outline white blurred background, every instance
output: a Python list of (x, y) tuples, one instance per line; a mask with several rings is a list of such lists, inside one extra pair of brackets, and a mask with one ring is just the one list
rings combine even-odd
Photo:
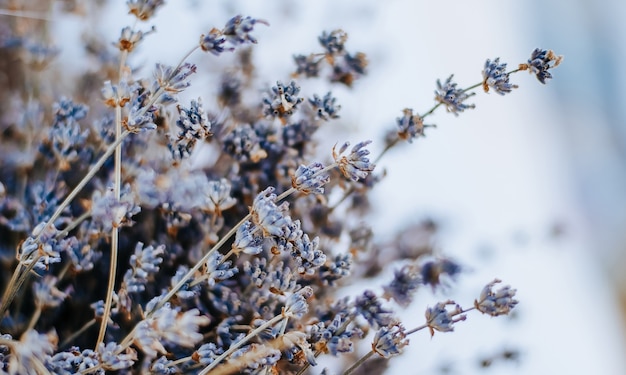
[[(254, 53), (260, 79), (270, 85), (277, 80), (287, 81), (294, 68), (291, 55), (319, 50), (317, 38), (321, 31), (342, 28), (349, 34), (348, 50), (365, 52), (370, 59), (369, 74), (350, 89), (332, 87), (342, 106), (341, 121), (350, 131), (339, 130), (330, 143), (372, 139), (374, 150), (382, 149), (382, 137), (407, 106), (422, 114), (432, 107), (436, 80), (453, 74), (462, 88), (480, 82), (484, 60), (499, 57), (512, 69), (526, 61), (535, 47), (553, 50), (566, 58), (545, 87), (525, 71), (510, 77), (520, 88), (505, 96), (480, 93), (472, 99), (477, 107), (456, 117), (441, 109), (425, 122), (438, 124), (436, 129), (427, 129), (427, 137), (388, 153), (377, 167), (387, 169), (387, 177), (374, 192), (375, 214), (371, 217), (376, 235), (384, 237), (407, 224), (431, 216), (444, 223), (437, 247), (466, 265), (468, 270), (447, 293), (422, 292), (411, 307), (401, 313), (408, 328), (423, 324), (424, 307), (452, 297), (468, 307), (486, 283), (497, 277), (518, 289), (519, 309), (516, 319), (494, 319), (470, 313), (466, 322), (459, 323), (454, 333), (430, 335), (425, 331), (413, 335), (404, 355), (391, 360), (391, 373), (432, 374), (446, 364), (453, 374), (626, 374), (623, 303), (626, 299), (626, 107), (621, 89), (625, 84), (623, 65), (626, 55), (626, 2), (615, 0), (502, 1), (498, 0), (454, 1), (271, 1), (171, 1), (156, 16), (157, 34), (148, 38), (132, 61), (150, 66), (157, 61), (175, 64), (203, 33), (238, 13), (269, 21), (270, 27), (259, 26), (254, 33), (260, 41)], [(64, 49), (59, 61), (69, 68), (82, 66), (78, 41), (83, 30), (97, 30), (113, 42), (122, 28), (132, 23), (121, 0), (93, 18), (70, 17), (53, 25)], [(497, 364), (488, 370), (480, 370), (476, 359), (496, 353), (506, 347), (522, 353), (518, 362)], [(217, 57), (194, 55), (200, 71), (211, 71)], [(300, 82), (306, 95), (325, 92), (321, 82)], [(204, 86), (195, 84), (187, 96), (209, 95), (213, 81)], [(391, 278), (394, 265), (390, 265), (384, 280)]]

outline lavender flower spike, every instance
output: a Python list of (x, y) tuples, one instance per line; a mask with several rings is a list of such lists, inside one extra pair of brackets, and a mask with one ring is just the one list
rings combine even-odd
[(517, 292), (508, 285), (495, 292), (492, 289), (494, 285), (501, 282), (501, 280), (496, 279), (484, 287), (478, 300), (475, 300), (474, 305), (477, 310), (485, 314), (493, 316), (508, 315), (517, 304), (519, 302), (513, 298)]
[(370, 140), (361, 142), (354, 146), (348, 156), (341, 156), (345, 151), (349, 145), (349, 142), (344, 143), (337, 152), (334, 146), (332, 152), (333, 158), (338, 165), (342, 173), (345, 177), (355, 181), (366, 178), (370, 172), (374, 170), (376, 164), (372, 164), (366, 156), (370, 154), (369, 150), (363, 148), (372, 142)]
[[(462, 308), (453, 301), (449, 300), (445, 302), (439, 302), (433, 307), (428, 307), (425, 313), (427, 324), (432, 337), (435, 330), (442, 332), (450, 332), (454, 330), (453, 325), (455, 322), (466, 320), (466, 315), (462, 314)], [(449, 311), (445, 308), (449, 305), (454, 305), (454, 310)], [(456, 315), (460, 315), (456, 319)]]
[(410, 342), (406, 337), (405, 328), (399, 323), (395, 322), (394, 324), (383, 327), (377, 332), (372, 343), (372, 350), (383, 358), (389, 358), (401, 354), (404, 347)]
[(505, 63), (499, 64), (499, 58), (497, 58), (492, 61), (487, 59), (482, 73), (483, 77), (483, 81), (482, 85), (485, 92), (488, 92), (490, 88), (493, 88), (498, 94), (503, 95), (512, 91), (512, 89), (518, 88), (519, 86), (509, 83), (509, 75), (506, 71), (507, 64)]
[(544, 50), (536, 48), (532, 53), (527, 63), (518, 65), (520, 70), (529, 70), (530, 74), (535, 74), (538, 80), (543, 84), (545, 84), (547, 79), (551, 79), (552, 75), (549, 70), (556, 67), (563, 61), (563, 55), (557, 55), (551, 50)]
[(324, 194), (324, 188), (322, 187), (330, 181), (329, 175), (321, 172), (324, 168), (324, 165), (318, 162), (316, 162), (307, 166), (301, 165), (297, 168), (294, 176), (292, 176), (292, 186), (303, 193), (308, 194), (313, 192), (317, 194)]
[(284, 227), (287, 226), (290, 220), (285, 214), (288, 209), (288, 206), (286, 202), (277, 207), (275, 201), (277, 197), (274, 193), (273, 195), (274, 187), (269, 187), (258, 194), (254, 201), (251, 209), (252, 221), (262, 229), (265, 235), (271, 234), (279, 237), (283, 235)]
[(242, 44), (248, 42), (255, 44), (257, 43), (257, 39), (250, 35), (250, 32), (253, 31), (254, 25), (258, 23), (269, 26), (268, 22), (264, 20), (251, 18), (250, 16), (244, 18), (240, 15), (237, 15), (229, 20), (222, 31), (229, 42), (234, 45)]
[(253, 226), (250, 221), (246, 221), (238, 228), (235, 237), (235, 239), (232, 245), (232, 251), (237, 255), (243, 252), (243, 253), (253, 255), (259, 254), (263, 249), (262, 247), (263, 239), (260, 235), (254, 235), (253, 230)]
[(468, 94), (462, 89), (457, 88), (457, 83), (452, 81), (453, 75), (451, 75), (443, 84), (437, 79), (437, 89), (435, 92), (435, 100), (440, 103), (445, 105), (448, 112), (452, 112), (455, 116), (467, 109), (471, 109), (475, 108), (475, 104), (466, 104), (463, 102), (476, 93), (472, 93)]
[(307, 286), (292, 294), (287, 300), (284, 307), (282, 312), (283, 316), (288, 317), (302, 318), (308, 311), (308, 306), (305, 300), (309, 298), (313, 295), (313, 289), (309, 286)]

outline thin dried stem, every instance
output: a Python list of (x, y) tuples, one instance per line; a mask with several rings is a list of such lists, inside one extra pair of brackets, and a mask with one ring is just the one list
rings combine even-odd
[(206, 375), (222, 361), (237, 350), (242, 346), (261, 332), (266, 329), (273, 326), (273, 325), (286, 318), (281, 315), (278, 315), (273, 318), (260, 326), (251, 332), (246, 336), (230, 347), (230, 348), (217, 358), (208, 366), (199, 373), (199, 375)]

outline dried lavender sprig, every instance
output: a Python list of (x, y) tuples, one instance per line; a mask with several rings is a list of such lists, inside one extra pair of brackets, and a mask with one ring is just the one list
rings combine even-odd
[(200, 372), (199, 375), (206, 375), (223, 360), (237, 350), (243, 345), (266, 329), (275, 325), (282, 321), (285, 322), (291, 317), (300, 318), (307, 312), (308, 308), (305, 300), (311, 296), (313, 292), (311, 287), (306, 286), (297, 292), (292, 294), (286, 301), (281, 313), (258, 327), (233, 345), (226, 351)]
[[(537, 48), (532, 52), (531, 57), (528, 61), (528, 63), (520, 64), (518, 69), (512, 70), (508, 72), (501, 72), (500, 76), (508, 76), (523, 70), (527, 70), (537, 75), (540, 82), (545, 83), (545, 78), (551, 78), (551, 74), (549, 74), (548, 69), (556, 68), (563, 60), (563, 55), (557, 55), (551, 50), (546, 51)], [(422, 115), (421, 116), (422, 119), (432, 114), (443, 103), (438, 103)], [(465, 93), (483, 85), (484, 79), (483, 82), (477, 83), (462, 90)]]
[(232, 346), (210, 364), (201, 371), (198, 375), (206, 375), (212, 370), (222, 361), (237, 350), (251, 339), (255, 337), (260, 333), (266, 329), (273, 326), (283, 320), (287, 318), (280, 314), (270, 320), (266, 322), (251, 332)]
[[(339, 164), (337, 163), (333, 163), (321, 169), (314, 171), (316, 172), (309, 177), (312, 179), (316, 179), (328, 172), (339, 166)], [(279, 195), (276, 199), (277, 202), (282, 200), (284, 199), (299, 189), (292, 187)]]
[[(165, 76), (161, 77), (158, 88), (147, 104), (140, 109), (136, 117), (141, 117), (168, 91), (172, 90), (169, 86), (169, 82), (175, 78), (179, 81), (173, 88), (176, 92), (187, 86), (183, 83), (189, 73), (186, 73), (179, 77), (181, 68), (189, 56), (197, 49), (202, 47), (202, 42), (188, 51), (182, 58), (175, 68), (163, 72), (170, 72)], [(111, 258), (109, 274), (109, 284), (107, 288), (107, 292), (104, 317), (101, 324), (96, 345), (103, 341), (110, 312), (117, 263), (118, 231), (115, 227), (112, 232), (111, 247)], [(121, 147), (117, 146), (115, 150), (115, 194), (119, 200), (119, 188), (121, 184)], [(121, 105), (115, 105), (116, 129), (116, 141), (121, 137)], [(124, 63), (128, 50), (124, 49), (122, 55), (122, 61), (120, 64), (120, 74)], [(243, 32), (251, 31), (251, 27)], [(192, 68), (190, 72), (196, 71)]]
[[(112, 229), (111, 240), (111, 254), (108, 285), (105, 299), (104, 318), (101, 322), (99, 329), (99, 333), (96, 341), (95, 348), (98, 348), (104, 340), (112, 303), (114, 285), (116, 277), (117, 261), (119, 238), (119, 233), (118, 228), (114, 226)], [(122, 152), (121, 142), (115, 147), (114, 158), (114, 198), (119, 201), (121, 197), (121, 174)], [(115, 140), (122, 138), (122, 107), (124, 102), (116, 101), (114, 109), (115, 117)], [(120, 59), (119, 70), (119, 76), (122, 77), (127, 57), (131, 49), (123, 49)], [(148, 7), (143, 9), (147, 12), (154, 12), (160, 4), (157, 1), (152, 8)], [(132, 14), (132, 6), (129, 1), (129, 5)], [(136, 13), (136, 16), (141, 19), (140, 14)], [(120, 79), (119, 86), (125, 86), (121, 84), (122, 80)], [(136, 6), (141, 6), (137, 2)]]
[(282, 336), (276, 338), (261, 345), (256, 345), (240, 356), (232, 359), (213, 371), (217, 375), (223, 375), (239, 373), (251, 363), (255, 362), (259, 359), (267, 356), (269, 353), (277, 351), (283, 351), (290, 348), (288, 346), (295, 344), (299, 341), (305, 340), (300, 331), (291, 331)]
[[(96, 342), (96, 349), (104, 340), (111, 309), (114, 285), (116, 279), (116, 275), (119, 240), (119, 229), (113, 226), (111, 237), (111, 254), (108, 283), (103, 317)], [(169, 84), (174, 78), (178, 78), (176, 85), (181, 89), (187, 86), (182, 83), (190, 73), (196, 71), (192, 69), (184, 75), (179, 77), (180, 72), (188, 55), (185, 56), (176, 67), (172, 69), (170, 73), (159, 83), (158, 89), (145, 106), (141, 107), (139, 111), (133, 118), (142, 118), (148, 111), (162, 96), (165, 97)], [(122, 165), (121, 142), (115, 147), (114, 164), (114, 196), (117, 201), (121, 196), (121, 163)], [(122, 129), (122, 105), (118, 101), (115, 106), (115, 138), (117, 142), (123, 136)], [(119, 73), (120, 77), (122, 77), (126, 59), (130, 50), (124, 49), (120, 60)], [(143, 8), (142, 11), (154, 11), (163, 3), (157, 0), (156, 2)], [(138, 18), (142, 19), (137, 13)]]
[(344, 375), (348, 375), (350, 374), (375, 354), (387, 359), (393, 356), (401, 354), (402, 348), (408, 344), (408, 340), (406, 338), (406, 334), (403, 327), (398, 323), (396, 322), (388, 326), (382, 327), (376, 334), (372, 343), (372, 350), (363, 356), (342, 374)]
[[(518, 302), (512, 298), (515, 294), (515, 289), (505, 286), (495, 293), (492, 291), (492, 287), (501, 281), (498, 278), (486, 285), (481, 292), (480, 298), (474, 301), (474, 306), (467, 309), (463, 309), (452, 300), (438, 303), (433, 308), (429, 307), (426, 311), (426, 323), (408, 331), (398, 334), (399, 330), (395, 330), (396, 334), (394, 341), (397, 345), (404, 346), (403, 341), (405, 337), (428, 327), (432, 336), (435, 330), (446, 332), (453, 331), (452, 324), (466, 319), (466, 313), (475, 310), (479, 311), (484, 314), (488, 314), (493, 316), (508, 315)], [(374, 355), (378, 354), (386, 358), (385, 355), (390, 353), (381, 353), (376, 349), (377, 340), (381, 338), (385, 333), (379, 331), (374, 339), (371, 350), (363, 356), (348, 369), (342, 375), (348, 375)], [(455, 309), (449, 312), (444, 308), (448, 305), (455, 305)], [(445, 318), (442, 320), (437, 318), (441, 316)], [(389, 332), (389, 327), (382, 327), (388, 330)]]
[[(530, 73), (536, 74), (539, 81), (545, 84), (545, 79), (552, 77), (548, 70), (557, 67), (563, 60), (563, 55), (556, 55), (552, 50), (544, 51), (546, 50), (535, 49), (527, 63), (519, 65), (519, 68), (508, 72), (499, 72), (500, 81), (505, 80), (507, 85), (511, 88), (516, 88), (517, 86), (508, 83), (508, 76), (523, 70), (529, 70)], [(387, 143), (385, 147), (374, 160), (374, 164), (378, 162), (387, 152), (398, 144), (401, 139), (406, 139), (410, 142), (412, 137), (401, 135)], [(412, 109), (404, 109), (405, 116), (408, 110), (412, 116), (422, 122), (427, 117), (433, 114), (444, 103), (440, 101), (422, 115), (417, 114), (413, 115)], [(459, 91), (459, 92), (466, 93), (474, 89), (485, 85), (489, 75), (481, 82), (477, 83)], [(355, 190), (351, 189), (346, 192), (342, 201)], [(434, 125), (421, 125), (424, 127), (437, 127)], [(485, 65), (489, 66), (489, 59)], [(500, 64), (500, 68), (507, 64)], [(498, 64), (500, 59), (496, 59)], [(401, 129), (401, 131), (410, 131), (406, 130)]]
[[(355, 312), (343, 318), (343, 322), (335, 331), (333, 335), (337, 337), (340, 336), (346, 332), (346, 330), (350, 324), (357, 315), (355, 310)], [(306, 363), (295, 375), (302, 375), (309, 367), (311, 363)], [(315, 352), (315, 356), (316, 358), (324, 352), (324, 351), (320, 349)], [(362, 332), (358, 335), (362, 336)], [(369, 358), (371, 355), (366, 357)], [(356, 300), (355, 303), (356, 305)]]
[[(378, 354), (384, 357), (382, 354), (378, 353), (376, 347), (375, 348), (376, 341), (382, 334), (377, 333), (377, 334), (372, 345), (372, 350), (371, 350), (356, 361), (352, 366), (342, 373), (342, 375), (348, 375), (355, 371), (359, 367), (374, 355), (374, 354)], [(429, 327), (429, 323), (427, 323), (405, 332), (401, 336), (402, 339), (407, 336), (418, 331)], [(464, 313), (476, 309), (473, 307), (466, 310), (462, 310), (458, 312), (455, 312), (455, 315)], [(384, 328), (389, 329), (384, 326), (381, 330)]]

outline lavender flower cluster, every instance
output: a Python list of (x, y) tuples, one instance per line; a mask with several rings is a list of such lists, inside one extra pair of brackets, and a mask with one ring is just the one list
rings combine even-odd
[[(100, 65), (77, 78), (75, 95), (57, 96), (47, 69), (60, 50), (29, 38), (47, 25), (24, 17), (0, 28), (0, 59), (17, 63), (0, 65), (10, 81), (0, 92), (0, 249), (2, 298), (0, 302), (0, 372), (11, 374), (201, 374), (218, 373), (283, 374), (330, 373), (316, 367), (320, 356), (345, 357), (345, 374), (351, 373), (372, 356), (387, 359), (409, 350), (409, 336), (427, 327), (431, 334), (453, 331), (454, 326), (477, 312), (491, 316), (508, 315), (517, 304), (516, 290), (508, 286), (495, 290), (498, 278), (486, 285), (473, 302), (442, 301), (425, 308), (424, 326), (406, 328), (398, 319), (393, 308), (410, 306), (417, 292), (430, 293), (463, 272), (463, 266), (452, 259), (436, 255), (431, 247), (436, 225), (428, 221), (400, 232), (392, 243), (379, 243), (370, 227), (358, 219), (367, 207), (368, 194), (385, 175), (376, 171), (375, 163), (387, 150), (425, 135), (424, 119), (442, 105), (455, 116), (476, 106), (468, 102), (479, 86), (505, 96), (519, 86), (509, 82), (511, 73), (526, 69), (545, 84), (563, 57), (539, 48), (514, 72), (497, 58), (485, 62), (481, 82), (462, 90), (452, 75), (436, 84), (434, 107), (429, 110), (397, 109), (403, 114), (382, 141), (384, 151), (374, 159), (371, 154), (372, 141), (340, 142), (321, 159), (316, 158), (316, 131), (339, 118), (341, 107), (330, 90), (338, 85), (353, 87), (367, 74), (366, 54), (348, 52), (348, 34), (342, 30), (321, 31), (319, 52), (294, 55), (294, 73), (290, 79), (258, 91), (250, 45), (264, 42), (256, 33), (267, 21), (238, 15), (202, 35), (177, 67), (157, 63), (150, 73), (131, 69), (125, 62), (145, 38), (158, 36), (154, 27), (146, 31), (126, 26), (114, 43), (86, 39), (86, 49)], [(215, 60), (234, 52), (236, 61), (225, 66), (217, 96), (207, 96), (183, 104), (177, 95), (191, 85), (198, 69), (185, 59), (194, 51), (209, 52)], [(379, 276), (384, 264), (397, 269), (378, 291), (366, 290), (350, 297), (336, 297), (343, 286)], [(129, 14), (148, 23), (165, 2), (153, 0), (127, 0)], [(305, 93), (297, 83), (307, 79), (327, 79), (328, 93)], [(363, 339), (371, 342), (371, 351), (356, 362), (350, 354)], [(241, 100), (245, 90), (264, 93), (253, 102)]]

